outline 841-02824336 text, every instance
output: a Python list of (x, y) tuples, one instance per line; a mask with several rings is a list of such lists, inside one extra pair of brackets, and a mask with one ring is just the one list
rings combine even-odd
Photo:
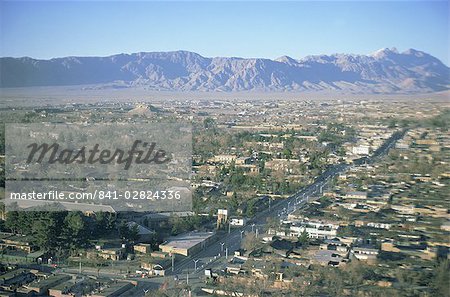
[(148, 190), (127, 190), (123, 191), (111, 190), (95, 190), (91, 192), (61, 191), (38, 192), (34, 191), (28, 192), (13, 192), (9, 193), (9, 198), (12, 200), (117, 200), (121, 199), (130, 200), (151, 200), (155, 201), (160, 200), (178, 200), (182, 199), (180, 191), (176, 190), (158, 190), (154, 191)]

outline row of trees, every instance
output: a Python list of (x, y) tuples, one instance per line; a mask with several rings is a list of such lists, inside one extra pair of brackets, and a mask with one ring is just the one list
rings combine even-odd
[(91, 239), (97, 239), (106, 237), (114, 233), (118, 233), (120, 237), (126, 240), (137, 240), (137, 232), (136, 228), (131, 228), (123, 222), (117, 223), (115, 214), (99, 212), (93, 217), (89, 217), (80, 212), (69, 212), (65, 211), (57, 212), (47, 212), (43, 211), (37, 212), (15, 211), (11, 211), (7, 213), (5, 222), (2, 231), (7, 231), (27, 236), (31, 244), (36, 246), (43, 251), (56, 252), (65, 251), (71, 254), (79, 249), (89, 247)]

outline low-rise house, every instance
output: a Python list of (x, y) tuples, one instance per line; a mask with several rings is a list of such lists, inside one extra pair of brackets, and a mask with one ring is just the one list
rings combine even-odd
[(46, 259), (45, 257), (46, 253), (45, 253), (40, 250), (30, 253), (26, 253), (28, 252), (22, 250), (8, 249), (4, 249), (2, 253), (0, 255), (0, 262), (21, 263), (36, 263), (40, 264), (44, 262)]
[(367, 199), (367, 192), (357, 191), (353, 191), (355, 192), (350, 192), (345, 195), (345, 198), (348, 199)]
[(210, 241), (214, 238), (215, 232), (201, 232), (193, 231), (195, 232), (186, 233), (176, 236), (168, 238), (164, 243), (160, 245), (161, 252), (166, 252), (172, 254), (178, 254), (186, 256), (190, 255), (206, 247)]
[(391, 205), (391, 209), (392, 209), (402, 214), (412, 215), (415, 214), (415, 207), (412, 205)]
[(39, 295), (48, 294), (48, 290), (52, 287), (65, 282), (71, 279), (71, 275), (52, 275), (48, 277), (43, 279), (38, 279), (27, 285), (25, 287)]
[(357, 227), (361, 227), (365, 226), (378, 229), (383, 229), (387, 230), (391, 229), (392, 225), (393, 224), (388, 223), (376, 222), (369, 222), (358, 220), (357, 219), (354, 223), (355, 226)]
[(142, 253), (146, 254), (151, 252), (152, 251), (151, 246), (150, 244), (139, 243), (139, 244), (134, 245), (133, 248), (135, 252)]
[(232, 274), (236, 275), (243, 274), (247, 273), (248, 272), (244, 269), (243, 269), (241, 264), (228, 264), (226, 267), (226, 272)]
[(169, 257), (169, 253), (158, 251), (154, 251), (150, 253), (151, 257), (157, 258), (164, 259)]
[(370, 147), (365, 145), (358, 145), (360, 146), (356, 146), (352, 147), (352, 153), (356, 155), (368, 155), (370, 152)]
[(110, 248), (102, 249), (99, 254), (100, 257), (102, 257), (107, 260), (115, 260), (113, 261), (121, 260), (124, 256), (124, 248), (120, 247), (122, 248)]
[(17, 269), (8, 272), (2, 275), (0, 275), (0, 288), (2, 288), (8, 291), (13, 291), (21, 286), (31, 282), (36, 278), (34, 274), (32, 273), (27, 269)]
[(389, 223), (373, 222), (368, 222), (366, 225), (366, 226), (374, 228), (381, 229), (390, 230), (392, 226), (393, 225)]
[(30, 237), (21, 235), (16, 235), (11, 233), (7, 233), (1, 232), (0, 235), (0, 249), (21, 250), (27, 253), (31, 253), (37, 250), (37, 247), (32, 244), (31, 241)]
[(54, 297), (74, 297), (85, 296), (89, 294), (93, 291), (99, 288), (109, 281), (101, 279), (82, 278), (80, 279), (73, 278), (75, 279), (68, 280), (61, 283), (53, 286), (48, 289), (48, 295)]
[(229, 164), (237, 159), (238, 158), (234, 155), (229, 155), (223, 154), (221, 155), (217, 155), (210, 159), (209, 161), (211, 162), (218, 163)]
[(246, 224), (247, 220), (246, 218), (230, 218), (229, 224), (232, 226), (238, 226), (236, 227), (244, 226)]
[(365, 247), (362, 246), (358, 247), (352, 247), (351, 252), (351, 254), (360, 260), (374, 260), (376, 259), (379, 252), (379, 250), (375, 248), (371, 247)]
[(349, 249), (349, 245), (341, 241), (337, 238), (332, 238), (334, 239), (328, 239), (324, 241), (325, 242), (320, 245), (320, 249), (323, 250), (334, 251), (339, 254), (343, 256), (346, 256), (348, 253)]
[(98, 257), (102, 258), (106, 260), (110, 260), (117, 261), (123, 259), (125, 254), (125, 249), (122, 247), (112, 247), (108, 248), (103, 248), (96, 250), (88, 251), (87, 253), (87, 257), (91, 259)]
[(141, 262), (141, 268), (146, 270), (148, 271), (150, 275), (159, 276), (165, 276), (166, 270), (170, 268), (172, 264), (170, 263), (172, 263), (171, 259), (167, 258), (165, 259), (157, 258), (153, 258), (148, 260)]
[(294, 222), (290, 227), (290, 237), (296, 237), (300, 236), (303, 232), (307, 232), (309, 237), (309, 238), (324, 239), (328, 239), (336, 237), (339, 226), (335, 224), (328, 223), (314, 222)]

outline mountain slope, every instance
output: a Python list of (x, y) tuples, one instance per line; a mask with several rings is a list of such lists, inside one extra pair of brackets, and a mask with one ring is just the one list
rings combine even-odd
[(106, 85), (117, 84), (123, 87), (143, 87), (154, 90), (199, 91), (242, 91), (247, 90), (284, 91), (340, 90), (355, 93), (391, 93), (430, 92), (446, 90), (450, 88), (450, 69), (437, 59), (426, 53), (411, 49), (401, 53), (396, 50), (386, 48), (369, 55), (353, 55), (343, 54), (308, 56), (298, 60), (285, 56), (272, 60), (267, 59), (219, 58), (209, 58), (187, 51), (122, 54), (105, 57), (69, 57), (46, 60), (38, 60), (30, 58), (0, 58), (0, 87), (54, 86), (69, 85)]

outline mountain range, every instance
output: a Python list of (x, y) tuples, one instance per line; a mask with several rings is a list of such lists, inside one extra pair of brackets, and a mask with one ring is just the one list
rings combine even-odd
[(325, 55), (314, 55), (296, 59), (286, 56), (275, 59), (224, 57), (207, 58), (196, 53), (185, 51), (163, 52), (143, 52), (131, 54), (121, 54), (104, 57), (69, 57), (40, 60), (27, 57), (20, 58), (0, 57), (0, 88), (15, 87), (87, 85), (91, 88), (128, 88), (139, 87), (152, 90), (187, 91), (219, 91), (223, 92), (242, 91), (340, 91), (354, 93), (422, 93), (442, 91), (450, 89), (450, 68), (434, 57), (424, 52), (412, 49), (400, 53), (395, 48), (385, 48), (368, 55), (341, 54)]

